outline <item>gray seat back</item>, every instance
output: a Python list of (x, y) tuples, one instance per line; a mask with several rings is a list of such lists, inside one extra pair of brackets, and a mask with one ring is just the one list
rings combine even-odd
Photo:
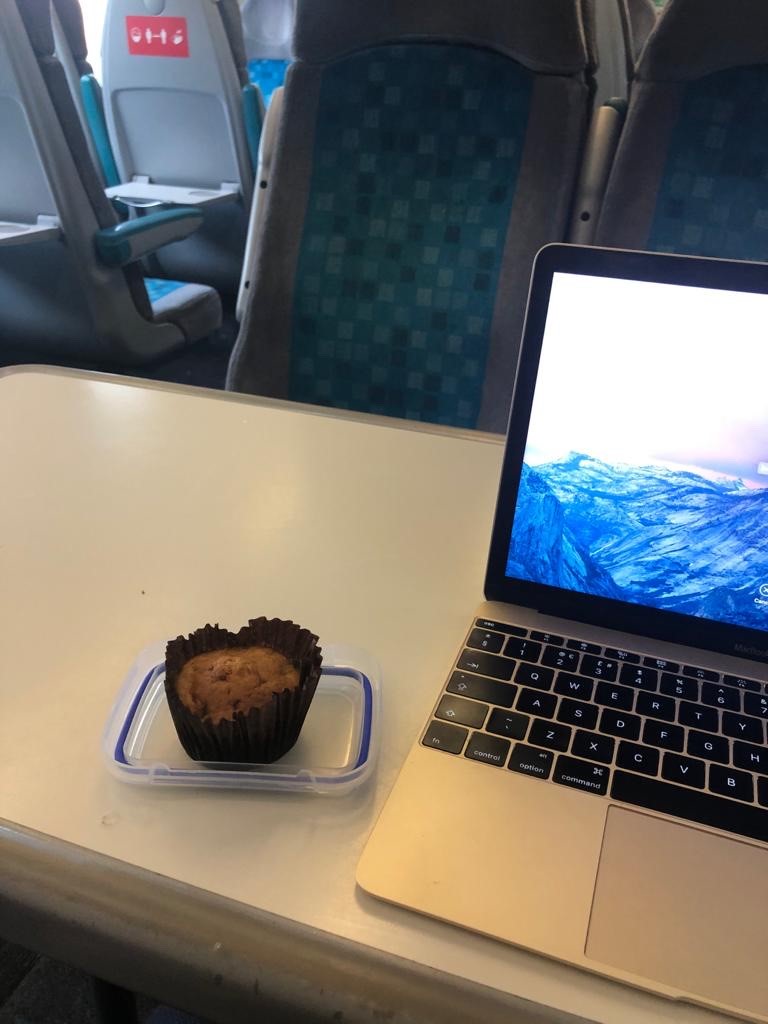
[(246, 205), (251, 202), (252, 172), (243, 118), (241, 89), (247, 82), (241, 30), (238, 43), (239, 17), (236, 0), (108, 0), (102, 51), (105, 114), (121, 178), (127, 182), (141, 175), (156, 183), (215, 189), (227, 182), (239, 185)]
[(176, 328), (151, 325), (152, 311), (138, 266), (110, 270), (97, 262), (93, 240), (98, 229), (114, 226), (118, 221), (92, 166), (82, 130), (60, 63), (54, 58), (49, 0), (8, 0), (0, 6), (0, 125), (5, 143), (0, 148), (0, 220), (34, 224), (39, 217), (52, 218), (60, 225), (61, 237), (11, 246), (0, 245), (0, 338), (5, 346), (44, 348), (48, 352), (100, 355), (106, 360), (163, 348), (163, 340), (181, 338)]
[(599, 63), (596, 74), (597, 89), (594, 103), (598, 106), (613, 98), (625, 98), (633, 75), (635, 61), (656, 21), (656, 8), (651, 0), (594, 0), (597, 44)]
[(398, 0), (373, 6), (354, 0), (298, 0), (294, 42), (296, 62), (289, 68), (271, 178), (244, 321), (230, 366), (230, 388), (434, 422), (504, 431), (514, 378), (533, 254), (546, 242), (564, 237), (592, 100), (592, 6), (558, 0), (476, 0), (471, 4), (447, 4), (429, 0)]
[(100, 171), (99, 155), (91, 134), (83, 103), (80, 81), (82, 76), (94, 74), (89, 62), (82, 13), (78, 0), (51, 0), (51, 12), (54, 41), (54, 53), (63, 68), (74, 104), (81, 122), (93, 164)]
[(732, 0), (725, 6), (715, 0), (668, 0), (640, 56), (625, 126), (609, 181), (595, 239), (598, 244), (724, 257), (768, 260), (768, 137), (764, 128), (768, 119), (768, 5), (761, 0)]

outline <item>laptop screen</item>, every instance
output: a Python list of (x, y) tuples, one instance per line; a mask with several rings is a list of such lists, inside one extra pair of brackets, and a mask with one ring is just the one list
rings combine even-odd
[(551, 276), (538, 362), (506, 556), (505, 577), (579, 594), (704, 619), (751, 630), (768, 630), (768, 294), (665, 282), (554, 271)]

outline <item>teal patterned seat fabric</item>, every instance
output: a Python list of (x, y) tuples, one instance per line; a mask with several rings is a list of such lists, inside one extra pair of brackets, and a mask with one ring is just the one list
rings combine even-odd
[(441, 44), (411, 43), (366, 49), (328, 65), (323, 74), (311, 180), (294, 297), (289, 397), (300, 401), (472, 428), (479, 414), (499, 271), (527, 126), (533, 73), (490, 50)]
[(268, 105), (274, 91), (283, 85), (284, 80), (290, 61), (281, 59), (256, 58), (248, 60), (247, 66), (250, 81), (259, 87), (263, 98), (264, 104)]
[(768, 109), (768, 65), (726, 69), (686, 85), (678, 122), (673, 132), (647, 245), (652, 250), (749, 260), (768, 260), (768, 136), (766, 116)]

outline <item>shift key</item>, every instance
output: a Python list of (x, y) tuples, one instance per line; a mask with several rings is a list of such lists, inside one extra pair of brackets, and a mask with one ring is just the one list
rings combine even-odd
[(467, 649), (462, 652), (456, 668), (502, 680), (509, 681), (516, 666), (516, 662), (510, 658)]

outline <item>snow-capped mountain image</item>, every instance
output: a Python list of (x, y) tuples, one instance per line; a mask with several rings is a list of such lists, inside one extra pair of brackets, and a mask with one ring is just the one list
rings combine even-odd
[(731, 478), (714, 479), (692, 470), (655, 465), (612, 464), (578, 452), (564, 458), (523, 468), (506, 574), (563, 588), (761, 629), (768, 627), (768, 488), (757, 488)]

